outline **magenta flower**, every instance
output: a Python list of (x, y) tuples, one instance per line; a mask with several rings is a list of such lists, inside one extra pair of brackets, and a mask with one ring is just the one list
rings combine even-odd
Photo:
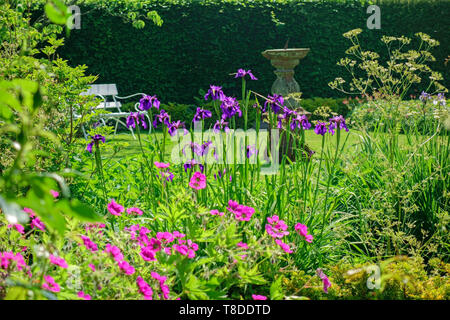
[(169, 132), (170, 136), (174, 136), (177, 132), (178, 129), (182, 128), (184, 132), (184, 135), (188, 134), (190, 132), (186, 130), (184, 122), (182, 122), (178, 120), (168, 124), (168, 134)]
[(285, 243), (278, 239), (275, 240), (275, 241), (285, 252), (289, 254), (292, 253), (294, 252), (291, 250), (289, 245)]
[(55, 265), (60, 266), (62, 268), (67, 268), (68, 266), (67, 262), (62, 258), (54, 256), (55, 255), (50, 255), (49, 258), (50, 262)]
[(131, 207), (133, 208), (129, 208), (126, 210), (127, 214), (131, 215), (132, 214), (141, 216), (143, 213), (144, 212), (140, 209), (136, 207)]
[(255, 210), (254, 208), (238, 204), (238, 203), (232, 200), (229, 200), (227, 210), (234, 214), (236, 219), (239, 221), (249, 221), (253, 214), (254, 214)]
[(42, 288), (56, 293), (56, 292), (60, 292), (60, 287), (54, 280), (51, 276), (44, 276), (44, 284), (42, 284)]
[(253, 293), (252, 298), (254, 300), (267, 300), (267, 297), (262, 295), (254, 295)]
[(89, 237), (82, 235), (80, 236), (83, 241), (86, 248), (92, 252), (94, 252), (98, 251), (98, 247), (95, 243), (91, 241)]
[(213, 210), (211, 210), (210, 213), (212, 215), (223, 216), (224, 214), (224, 212), (219, 212), (219, 210), (215, 209)]
[(328, 293), (328, 288), (331, 287), (331, 283), (328, 278), (324, 273), (322, 270), (323, 269), (318, 268), (316, 271), (317, 274), (320, 279), (322, 280), (323, 284), (323, 289), (325, 293)]
[(111, 254), (111, 255), (117, 263), (123, 261), (123, 255), (118, 247), (110, 245), (111, 244), (106, 244), (105, 249), (106, 252)]
[(136, 280), (137, 285), (139, 289), (139, 292), (145, 296), (143, 297), (147, 300), (152, 300), (153, 292), (152, 288), (145, 282), (141, 276), (138, 276)]
[(8, 228), (12, 228), (14, 227), (19, 233), (23, 234), (25, 233), (24, 231), (24, 227), (20, 224), (16, 224), (12, 225), (10, 224), (6, 227)]
[(170, 163), (164, 163), (156, 162), (155, 160), (154, 164), (156, 167), (160, 169), (167, 168), (170, 166)]
[(50, 190), (51, 195), (55, 198), (58, 198), (59, 196), (59, 192), (54, 190)]
[(96, 270), (96, 268), (94, 264), (90, 263), (88, 266), (94, 273)]
[(206, 188), (206, 176), (203, 174), (199, 172), (195, 172), (191, 179), (189, 183), (189, 186), (194, 189), (198, 190)]
[(238, 244), (237, 242), (237, 246), (244, 249), (248, 249), (249, 248), (247, 243), (239, 242)]
[(119, 268), (127, 275), (131, 275), (135, 273), (135, 268), (128, 263), (129, 262), (123, 261), (119, 261), (118, 264)]
[[(36, 228), (42, 231), (45, 231), (45, 226), (43, 222), (36, 216), (34, 212), (30, 209), (29, 208), (24, 208), (24, 211), (29, 213), (30, 215), (31, 220), (32, 218), (30, 225), (32, 229)], [(29, 210), (27, 211), (26, 209), (27, 209)]]
[(148, 261), (156, 261), (155, 253), (157, 253), (152, 249), (154, 248), (148, 247), (144, 247), (141, 249), (140, 256), (141, 256), (143, 260)]
[(307, 226), (300, 223), (297, 223), (295, 226), (295, 231), (300, 235), (304, 237), (307, 242), (311, 243), (313, 239), (313, 236), (309, 234), (308, 235), (308, 230)]
[(21, 253), (17, 253), (15, 254), (11, 251), (7, 252), (0, 252), (0, 267), (6, 270), (9, 266), (11, 262), (15, 262), (18, 270), (23, 270), (24, 267), (26, 267), (26, 264), (23, 257)]
[(103, 143), (105, 143), (105, 137), (99, 134), (94, 135), (96, 136), (91, 136), (91, 141), (87, 146), (86, 150), (90, 153), (92, 153), (92, 148), (94, 144), (98, 147), (100, 140)]
[(110, 203), (107, 206), (109, 212), (113, 215), (117, 216), (121, 216), (121, 213), (124, 212), (124, 207), (117, 203), (116, 203), (114, 199), (112, 199)]
[(78, 297), (84, 300), (91, 300), (91, 296), (88, 294), (86, 294), (82, 291), (78, 292)]
[(258, 80), (251, 72), (251, 70), (246, 71), (243, 69), (238, 69), (237, 74), (236, 72), (235, 78), (242, 77), (240, 78), (244, 78), (247, 75), (249, 75), (250, 79), (253, 80)]
[(287, 224), (276, 215), (267, 218), (267, 221), (270, 223), (265, 226), (266, 231), (271, 237), (280, 239), (287, 235), (289, 235), (289, 231), (286, 231), (288, 228)]
[(307, 116), (305, 115), (299, 115), (297, 114), (292, 120), (290, 125), (290, 129), (293, 130), (295, 130), (295, 128), (304, 129), (302, 130), (307, 130), (311, 128), (311, 124), (308, 120)]

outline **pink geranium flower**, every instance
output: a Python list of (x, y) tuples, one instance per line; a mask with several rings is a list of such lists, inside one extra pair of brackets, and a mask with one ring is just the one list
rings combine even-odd
[(19, 224), (10, 225), (12, 224), (10, 224), (6, 227), (11, 228), (13, 228), (14, 227), (19, 233), (24, 234), (25, 232), (24, 233), (24, 228), (23, 226)]
[(194, 189), (198, 190), (206, 188), (206, 176), (200, 172), (195, 172), (190, 181), (189, 186)]
[(224, 215), (224, 212), (219, 212), (219, 210), (215, 209), (213, 210), (211, 210), (210, 213), (211, 215), (215, 215), (222, 216)]
[(265, 228), (267, 233), (274, 238), (278, 238), (280, 239), (287, 235), (289, 235), (289, 231), (286, 231), (288, 228), (287, 224), (276, 215), (267, 218), (267, 221), (271, 224), (266, 224)]
[(145, 282), (141, 276), (138, 276), (136, 280), (137, 285), (139, 289), (139, 292), (143, 294), (145, 299), (148, 300), (152, 300), (153, 292), (152, 288), (149, 286), (147, 282)]
[(307, 226), (300, 223), (298, 223), (295, 225), (295, 229), (298, 234), (304, 237), (307, 242), (312, 243), (313, 237), (312, 235), (308, 234), (308, 230)]
[(240, 242), (236, 244), (238, 245), (236, 246), (246, 249), (248, 249), (248, 247), (247, 243)]
[(60, 266), (62, 268), (67, 268), (68, 266), (67, 262), (62, 258), (54, 256), (55, 255), (50, 255), (49, 258), (51, 263), (55, 265)]
[(42, 288), (56, 293), (56, 292), (60, 292), (60, 287), (54, 280), (51, 276), (44, 276), (44, 284), (42, 284)]
[(157, 168), (161, 169), (168, 168), (170, 165), (170, 163), (163, 163), (157, 162), (155, 161), (154, 163)]
[(238, 221), (249, 221), (253, 214), (254, 214), (255, 210), (254, 208), (243, 205), (241, 205), (236, 202), (232, 200), (229, 200), (227, 210), (233, 213), (234, 213), (235, 217)]
[(107, 206), (108, 210), (111, 214), (116, 216), (120, 216), (123, 211), (124, 211), (124, 207), (117, 203), (116, 203), (114, 199), (112, 199), (110, 203)]
[(254, 295), (253, 293), (252, 298), (254, 300), (267, 300), (267, 297), (262, 295)]
[(55, 198), (58, 198), (59, 196), (59, 192), (54, 190), (50, 190), (51, 195)]
[(135, 273), (135, 268), (128, 263), (129, 262), (123, 261), (119, 261), (118, 264), (119, 268), (127, 275), (131, 275)]
[(285, 243), (278, 239), (276, 239), (275, 242), (287, 253), (293, 253), (293, 251), (291, 250), (289, 245)]
[(131, 207), (133, 208), (129, 208), (126, 210), (129, 215), (133, 214), (141, 216), (143, 213), (144, 212), (140, 209), (136, 207)]
[(84, 300), (91, 300), (91, 296), (88, 294), (86, 294), (82, 291), (78, 292), (78, 297)]

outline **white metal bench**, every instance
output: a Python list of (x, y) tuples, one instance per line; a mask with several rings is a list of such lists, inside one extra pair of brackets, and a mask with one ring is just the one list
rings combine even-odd
[[(81, 93), (81, 95), (94, 95), (104, 100), (93, 109), (103, 109), (106, 111), (110, 111), (107, 109), (114, 109), (118, 110), (114, 112), (102, 113), (100, 115), (100, 122), (104, 125), (106, 125), (106, 120), (112, 119), (116, 122), (115, 124), (114, 137), (116, 134), (119, 123), (126, 127), (126, 125), (120, 118), (129, 116), (129, 112), (123, 112), (121, 109), (122, 103), (117, 99), (121, 100), (131, 98), (135, 96), (145, 96), (148, 94), (142, 93), (136, 93), (128, 96), (122, 97), (118, 96), (118, 93), (116, 84), (94, 84), (86, 91)], [(151, 120), (146, 111), (138, 110), (139, 102), (135, 103), (135, 110), (140, 112), (144, 114), (149, 122), (149, 133), (151, 133), (151, 127), (152, 129)], [(131, 125), (128, 129), (129, 129), (134, 139), (136, 139)], [(88, 138), (83, 125), (82, 125), (82, 130), (84, 135), (86, 139)], [(112, 101), (108, 101), (107, 97), (111, 97)], [(79, 116), (75, 114), (75, 118), (79, 118)]]

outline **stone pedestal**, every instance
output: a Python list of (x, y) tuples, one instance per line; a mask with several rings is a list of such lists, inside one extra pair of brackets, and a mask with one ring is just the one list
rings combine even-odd
[[(306, 56), (310, 50), (309, 48), (294, 48), (290, 49), (273, 49), (262, 52), (263, 56), (271, 61), (272, 66), (276, 68), (274, 72), (277, 77), (271, 88), (271, 93), (281, 95), (285, 97), (292, 93), (296, 93), (300, 92), (300, 87), (294, 77), (294, 68), (298, 65), (300, 60)], [(286, 106), (291, 109), (295, 109), (299, 107), (298, 102), (292, 98), (287, 98), (285, 101)]]

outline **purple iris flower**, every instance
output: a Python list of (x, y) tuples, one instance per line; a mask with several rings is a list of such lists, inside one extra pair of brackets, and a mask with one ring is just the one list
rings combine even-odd
[(258, 108), (260, 109), (262, 113), (266, 112), (266, 104), (265, 104), (261, 106), (258, 105), (258, 103), (255, 103), (253, 106), (253, 108)]
[(206, 118), (210, 118), (212, 115), (211, 111), (204, 109), (199, 108), (201, 107), (197, 107), (197, 110), (195, 116), (194, 114), (193, 122), (201, 121), (201, 120)]
[(185, 149), (185, 148), (189, 146), (192, 152), (197, 155), (200, 156), (202, 155), (202, 149), (200, 145), (194, 142), (190, 142), (183, 147), (182, 152), (184, 156), (186, 156)]
[(446, 101), (444, 93), (438, 93), (438, 94), (435, 100), (433, 100), (433, 104), (436, 105), (439, 103), (442, 106), (446, 106)]
[(198, 162), (194, 159), (192, 159), (184, 164), (184, 169), (186, 173), (188, 169), (190, 169), (194, 168), (195, 165), (198, 165), (200, 169), (201, 173), (203, 173), (204, 167), (201, 163)]
[(344, 129), (348, 132), (349, 130), (346, 125), (344, 117), (341, 114), (340, 116), (336, 116), (330, 119), (328, 131), (333, 135), (334, 135), (335, 131), (333, 130), (337, 128), (340, 129)]
[(317, 135), (321, 135), (323, 136), (325, 135), (327, 131), (327, 127), (326, 123), (320, 122), (318, 122), (315, 127), (314, 131)]
[(210, 85), (210, 88), (204, 97), (207, 101), (210, 96), (212, 100), (223, 100), (225, 97), (225, 95), (221, 89), (223, 88), (219, 86)]
[(419, 99), (423, 102), (429, 99), (430, 97), (431, 99), (431, 95), (423, 91), (422, 90), (421, 96), (420, 94)]
[(100, 140), (103, 143), (105, 143), (105, 137), (99, 134), (94, 135), (96, 136), (91, 136), (91, 141), (87, 146), (86, 150), (91, 153), (92, 153), (92, 148), (94, 144), (97, 146), (98, 146)]
[(274, 96), (268, 96), (268, 101), (267, 99), (264, 105), (264, 109), (267, 109), (267, 107), (269, 104), (274, 113), (278, 113), (283, 107), (284, 103), (284, 100), (282, 96), (277, 94), (272, 95)]
[(236, 98), (232, 97), (225, 97), (222, 101), (222, 103), (220, 107), (223, 113), (222, 116), (223, 119), (231, 118), (237, 113), (241, 118), (242, 114), (242, 113), (240, 109), (239, 104)]
[(226, 122), (222, 117), (219, 121), (218, 119), (217, 121), (213, 127), (213, 129), (215, 133), (219, 133), (220, 131), (220, 130), (224, 129), (224, 131), (228, 133), (229, 131), (228, 122)]
[(155, 121), (154, 119), (153, 125), (156, 129), (158, 122), (167, 125), (165, 126), (169, 126), (170, 124), (170, 117), (168, 113), (163, 109), (161, 109), (160, 112), (160, 114), (155, 116)]
[(296, 126), (298, 128), (302, 128), (303, 130), (307, 130), (311, 128), (311, 124), (308, 120), (307, 116), (306, 115), (302, 115), (296, 114), (296, 117), (292, 119), (290, 126), (291, 130), (295, 130)]
[(130, 126), (134, 128), (136, 128), (136, 123), (139, 125), (140, 122), (142, 126), (145, 129), (147, 129), (147, 125), (145, 121), (144, 114), (143, 114), (139, 112), (130, 112), (130, 114), (127, 118), (126, 123), (127, 128), (130, 128)]
[(205, 143), (201, 145), (201, 156), (207, 155), (207, 154), (212, 143), (212, 141), (209, 141), (205, 142)]
[(184, 136), (185, 135), (189, 133), (186, 129), (185, 127), (185, 123), (178, 120), (168, 124), (168, 133), (172, 136), (174, 136), (177, 132), (178, 129), (183, 128), (184, 132)]
[(152, 106), (157, 109), (159, 110), (160, 105), (160, 101), (157, 99), (156, 95), (152, 96), (148, 96), (148, 95), (140, 99), (140, 103), (139, 108), (142, 110), (149, 110)]
[(225, 169), (222, 171), (219, 170), (217, 174), (218, 175), (214, 174), (214, 177), (217, 181), (217, 178), (221, 179), (224, 175), (225, 177), (226, 171), (226, 169)]
[(239, 78), (239, 77), (243, 78), (247, 75), (249, 75), (250, 79), (253, 80), (258, 80), (251, 72), (251, 70), (246, 71), (243, 69), (238, 69), (237, 74), (236, 72), (235, 78)]
[(249, 158), (254, 154), (258, 154), (256, 153), (258, 152), (255, 145), (248, 145), (246, 149), (247, 149), (246, 152), (246, 157)]

